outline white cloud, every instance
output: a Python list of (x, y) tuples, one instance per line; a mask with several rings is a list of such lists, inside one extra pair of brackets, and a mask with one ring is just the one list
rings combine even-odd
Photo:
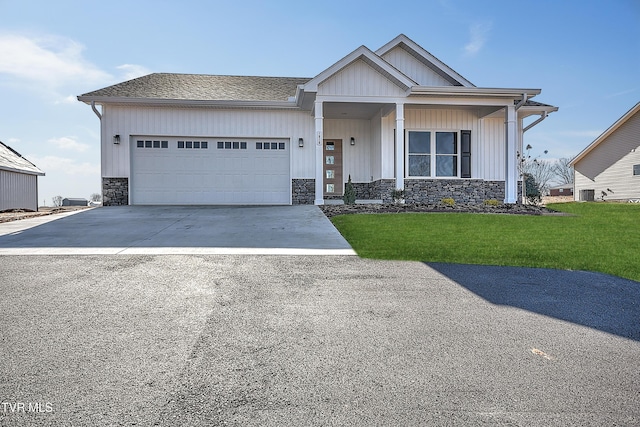
[(122, 80), (129, 80), (146, 75), (152, 72), (143, 66), (132, 64), (124, 64), (117, 67), (116, 68), (122, 72), (121, 77)]
[(10, 145), (19, 143), (21, 140), (17, 138), (9, 138), (7, 141), (8, 144)]
[(62, 37), (50, 35), (46, 36), (30, 37), (24, 35), (0, 33), (0, 73), (10, 75), (17, 79), (30, 81), (46, 85), (50, 88), (56, 88), (71, 83), (77, 84), (79, 82), (96, 84), (114, 79), (111, 75), (103, 71), (83, 58), (82, 54), (84, 47), (76, 41)]
[(100, 167), (98, 164), (94, 164), (87, 162), (79, 162), (75, 159), (55, 156), (48, 156), (40, 157), (31, 155), (26, 157), (34, 164), (48, 175), (52, 173), (59, 172), (65, 175), (100, 176)]
[(48, 142), (54, 144), (58, 148), (62, 150), (69, 150), (73, 151), (82, 152), (86, 151), (90, 147), (86, 144), (83, 144), (76, 141), (75, 137), (62, 137), (58, 138), (53, 138), (48, 140)]
[(471, 26), (469, 30), (470, 32), (470, 41), (465, 45), (464, 49), (466, 54), (470, 56), (476, 55), (484, 46), (487, 40), (490, 30), (491, 32), (492, 24), (485, 22), (483, 23), (476, 23)]
[(68, 95), (70, 96), (63, 97), (54, 102), (56, 103), (54, 104), (67, 104), (76, 105), (78, 102), (77, 97), (73, 95)]
[(607, 96), (605, 96), (605, 99), (609, 99), (625, 95), (633, 93), (639, 90), (640, 88), (636, 87), (634, 88), (632, 88), (614, 93), (610, 94)]

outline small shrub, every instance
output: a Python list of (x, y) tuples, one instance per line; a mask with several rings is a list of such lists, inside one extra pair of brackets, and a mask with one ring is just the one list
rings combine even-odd
[(484, 201), (484, 205), (489, 206), (497, 206), (500, 204), (498, 200), (494, 199), (489, 199)]
[(347, 205), (353, 205), (355, 204), (356, 196), (351, 180), (351, 176), (349, 175), (348, 181), (346, 185), (345, 186), (345, 191), (343, 197), (343, 202)]
[(391, 194), (392, 199), (394, 203), (399, 204), (397, 203), (402, 203), (404, 202), (405, 192), (403, 189), (394, 189)]
[(445, 198), (441, 200), (441, 202), (443, 205), (453, 207), (455, 204), (455, 200), (452, 198)]

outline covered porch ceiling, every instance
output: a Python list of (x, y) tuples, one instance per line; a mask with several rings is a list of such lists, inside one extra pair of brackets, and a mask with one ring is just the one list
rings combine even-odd
[[(377, 113), (382, 112), (382, 116), (386, 116), (395, 111), (396, 105), (391, 103), (369, 103), (347, 102), (325, 102), (323, 106), (323, 114), (325, 119), (366, 120), (371, 120)], [(481, 118), (504, 117), (504, 106), (486, 105), (488, 106), (470, 105), (466, 106), (462, 105), (441, 105), (417, 104), (405, 103), (405, 109), (437, 109), (456, 110), (473, 111)], [(539, 115), (543, 112), (549, 113), (557, 111), (557, 107), (536, 103), (537, 105), (525, 105), (518, 110), (518, 117), (523, 118), (534, 115)]]
[[(382, 111), (382, 116), (386, 116), (395, 111), (396, 105), (391, 103), (368, 103), (346, 102), (325, 102), (323, 105), (323, 115), (325, 119), (371, 120), (377, 114)], [(404, 109), (439, 109), (474, 111), (480, 117), (485, 117), (504, 109), (504, 107), (470, 105), (472, 106), (448, 105), (434, 105), (416, 104), (406, 103)]]
[(352, 119), (369, 120), (375, 116), (382, 108), (395, 108), (395, 104), (371, 103), (360, 103), (338, 102), (327, 102), (323, 104), (323, 114), (325, 119)]

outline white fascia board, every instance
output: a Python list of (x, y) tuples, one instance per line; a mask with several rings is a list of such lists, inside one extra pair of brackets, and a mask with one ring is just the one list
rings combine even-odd
[(640, 112), (640, 102), (639, 102), (599, 136), (590, 144), (573, 159), (569, 164), (571, 166), (575, 166), (575, 164), (581, 160), (590, 152), (606, 139), (616, 130), (622, 125), (630, 118), (637, 113)]
[(484, 88), (457, 86), (445, 86), (441, 87), (431, 86), (415, 86), (411, 88), (410, 95), (435, 95), (440, 96), (444, 95), (449, 96), (471, 96), (494, 97), (508, 97), (514, 99), (521, 99), (523, 94), (527, 94), (529, 99), (541, 93), (541, 89), (529, 89), (507, 88)]
[(319, 74), (307, 83), (303, 85), (304, 92), (317, 92), (318, 85), (350, 64), (361, 58), (366, 58), (370, 64), (382, 70), (393, 78), (407, 89), (411, 88), (416, 82), (385, 61), (365, 46), (361, 46)]
[(250, 101), (228, 100), (197, 100), (175, 99), (139, 98), (115, 97), (90, 97), (78, 96), (78, 100), (89, 104), (93, 102), (100, 105), (105, 104), (137, 105), (152, 106), (196, 107), (243, 108), (260, 108), (299, 109), (295, 101)]
[(513, 105), (513, 99), (510, 97), (491, 97), (469, 96), (446, 96), (441, 94), (436, 96), (419, 96), (409, 97), (404, 100), (405, 105), (421, 105), (444, 106), (469, 106), (490, 107), (503, 108), (510, 105)]
[(0, 170), (8, 171), (9, 172), (26, 174), (31, 175), (41, 176), (45, 176), (45, 173), (41, 171), (38, 168), (38, 171), (21, 169), (8, 167), (6, 166), (0, 166)]
[(315, 100), (324, 102), (325, 103), (331, 102), (338, 103), (379, 103), (385, 104), (408, 103), (407, 98), (401, 97), (368, 96), (355, 96), (327, 95), (323, 95), (321, 96), (316, 96)]
[(420, 56), (425, 61), (436, 67), (451, 78), (466, 87), (474, 87), (476, 86), (450, 67), (419, 45), (405, 35), (401, 34), (375, 52), (377, 55), (382, 56), (396, 47), (399, 47), (404, 49), (408, 48), (410, 53)]
[(533, 105), (527, 106), (526, 105), (521, 107), (518, 111), (518, 118), (524, 118), (533, 115), (538, 115), (544, 113), (549, 114), (553, 112), (556, 112), (560, 109), (558, 107), (546, 105), (540, 106), (531, 106)]

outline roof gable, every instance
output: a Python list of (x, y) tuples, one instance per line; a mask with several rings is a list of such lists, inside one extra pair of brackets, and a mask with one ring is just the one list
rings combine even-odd
[(605, 142), (612, 134), (637, 114), (640, 113), (640, 102), (639, 102), (633, 107), (605, 131), (571, 161), (569, 165), (575, 166), (575, 164), (586, 157), (589, 153), (595, 149), (601, 144)]
[(455, 84), (430, 68), (417, 58), (401, 47), (397, 46), (383, 56), (383, 59), (393, 65), (415, 81), (421, 86), (454, 86)]
[[(403, 34), (400, 35), (376, 51), (376, 54), (412, 78), (418, 80), (419, 85), (430, 86), (440, 86), (440, 84), (431, 84), (429, 83), (445, 82), (453, 86), (457, 86), (476, 87), (472, 83), (437, 58)], [(443, 80), (435, 79), (434, 74), (442, 79)]]
[(308, 82), (304, 84), (304, 92), (317, 92), (319, 85), (338, 73), (345, 68), (359, 60), (361, 60), (404, 91), (405, 91), (418, 84), (367, 48), (365, 46), (361, 46), (319, 74)]
[(339, 71), (328, 78), (318, 85), (318, 95), (324, 95), (353, 96), (406, 96), (406, 90), (366, 61), (361, 59), (357, 59)]
[(17, 152), (4, 144), (0, 141), (0, 170), (7, 170), (13, 172), (17, 172), (35, 175), (44, 175), (44, 173), (32, 163)]

